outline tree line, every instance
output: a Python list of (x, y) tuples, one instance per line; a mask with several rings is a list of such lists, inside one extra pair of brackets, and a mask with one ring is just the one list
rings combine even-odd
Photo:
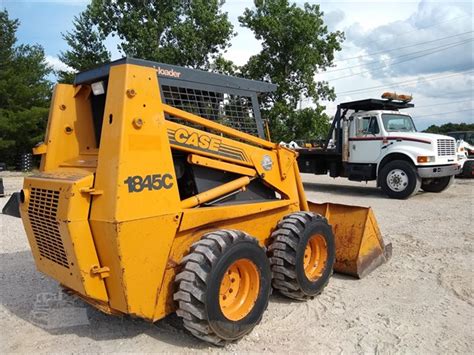
[[(324, 22), (324, 14), (318, 5), (305, 4), (301, 7), (286, 0), (256, 0), (253, 7), (244, 9), (238, 19), (240, 27), (251, 30), (263, 48), (243, 65), (237, 65), (223, 56), (237, 32), (222, 8), (224, 2), (220, 0), (181, 0), (159, 1), (92, 0), (85, 10), (74, 18), (71, 30), (62, 34), (68, 49), (59, 54), (59, 59), (71, 69), (54, 72), (47, 64), (43, 47), (36, 45), (17, 44), (16, 32), (20, 24), (17, 19), (11, 19), (6, 9), (0, 12), (0, 34), (1, 40), (0, 59), (0, 159), (12, 165), (20, 152), (31, 152), (31, 147), (42, 138), (47, 120), (48, 108), (53, 84), (50, 79), (54, 73), (60, 82), (72, 83), (75, 72), (88, 69), (111, 60), (111, 52), (107, 45), (107, 39), (115, 38), (121, 55), (223, 73), (252, 79), (269, 81), (278, 85), (277, 91), (261, 97), (262, 116), (268, 120), (273, 140), (313, 139), (324, 135), (328, 131), (329, 119), (318, 102), (322, 100), (335, 100), (335, 93), (327, 82), (315, 80), (315, 75), (333, 64), (335, 52), (340, 50), (344, 35), (340, 31), (330, 32)], [(315, 107), (300, 109), (297, 104), (303, 99), (310, 99)]]
[(461, 131), (474, 131), (474, 124), (464, 123), (449, 123), (438, 126), (436, 125), (430, 125), (424, 132), (430, 133), (441, 134), (445, 134), (450, 132)]

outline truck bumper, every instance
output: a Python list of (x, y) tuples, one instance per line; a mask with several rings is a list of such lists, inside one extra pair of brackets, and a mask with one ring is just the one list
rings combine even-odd
[(436, 166), (424, 167), (417, 167), (418, 175), (422, 178), (433, 178), (449, 176), (455, 175), (460, 173), (461, 169), (461, 166), (457, 164), (453, 164), (451, 165)]

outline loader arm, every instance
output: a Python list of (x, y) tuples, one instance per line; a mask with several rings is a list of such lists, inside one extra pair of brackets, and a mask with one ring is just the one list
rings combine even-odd
[[(298, 168), (296, 162), (296, 153), (273, 143), (213, 122), (192, 114), (163, 104), (163, 111), (189, 123), (211, 129), (221, 135), (206, 132), (170, 121), (166, 121), (168, 136), (172, 148), (195, 154), (187, 161), (193, 164), (208, 166), (226, 171), (232, 171), (252, 177), (259, 177), (284, 195), (285, 187), (281, 185), (281, 181), (285, 180), (289, 169), (294, 169), (294, 184), (297, 189), (299, 208), (305, 211), (311, 211), (325, 216), (333, 228), (337, 246), (335, 271), (360, 278), (364, 277), (391, 257), (391, 244), (385, 245), (372, 210), (364, 207), (329, 203), (319, 204), (307, 202)], [(287, 165), (279, 170), (279, 174), (267, 174), (261, 165), (262, 156), (275, 158), (274, 154), (279, 161), (285, 161)], [(250, 182), (248, 178), (227, 191), (223, 186), (216, 189), (213, 197), (216, 198), (245, 187)], [(223, 134), (240, 140), (223, 137)], [(197, 202), (188, 206), (195, 207)], [(200, 158), (200, 155), (211, 158)], [(249, 165), (252, 169), (244, 167)]]
[[(166, 127), (170, 146), (174, 149), (193, 154), (187, 161), (192, 164), (202, 165), (225, 171), (232, 171), (259, 178), (274, 188), (287, 199), (297, 199), (301, 210), (308, 210), (306, 199), (300, 179), (296, 159), (297, 155), (295, 151), (282, 147), (276, 144), (200, 117), (191, 113), (174, 108), (162, 103), (163, 112), (193, 125), (198, 125), (215, 133), (208, 132), (186, 125), (166, 120)], [(293, 178), (298, 179), (300, 183), (288, 185), (288, 181), (294, 182)], [(207, 160), (199, 159), (200, 156), (209, 158)], [(250, 167), (252, 170), (244, 170), (244, 167)]]

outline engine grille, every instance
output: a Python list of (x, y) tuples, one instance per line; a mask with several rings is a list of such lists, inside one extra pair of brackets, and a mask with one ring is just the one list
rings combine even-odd
[(456, 153), (455, 141), (450, 139), (438, 139), (437, 143), (438, 151), (438, 156), (446, 156), (455, 155)]
[(28, 209), (28, 215), (37, 245), (41, 256), (66, 268), (69, 268), (67, 256), (60, 234), (58, 223), (56, 219), (58, 207), (59, 195), (59, 191), (37, 188), (32, 188), (30, 194), (30, 199)]

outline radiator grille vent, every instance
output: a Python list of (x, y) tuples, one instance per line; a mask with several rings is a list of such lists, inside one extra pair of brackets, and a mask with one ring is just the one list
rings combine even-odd
[(438, 142), (438, 156), (448, 156), (455, 155), (456, 153), (455, 141), (450, 139), (438, 139), (437, 144)]
[(28, 209), (28, 214), (38, 249), (41, 256), (64, 267), (69, 268), (67, 256), (60, 234), (58, 223), (56, 219), (58, 207), (59, 195), (59, 191), (36, 188), (32, 188), (30, 194), (30, 199)]

